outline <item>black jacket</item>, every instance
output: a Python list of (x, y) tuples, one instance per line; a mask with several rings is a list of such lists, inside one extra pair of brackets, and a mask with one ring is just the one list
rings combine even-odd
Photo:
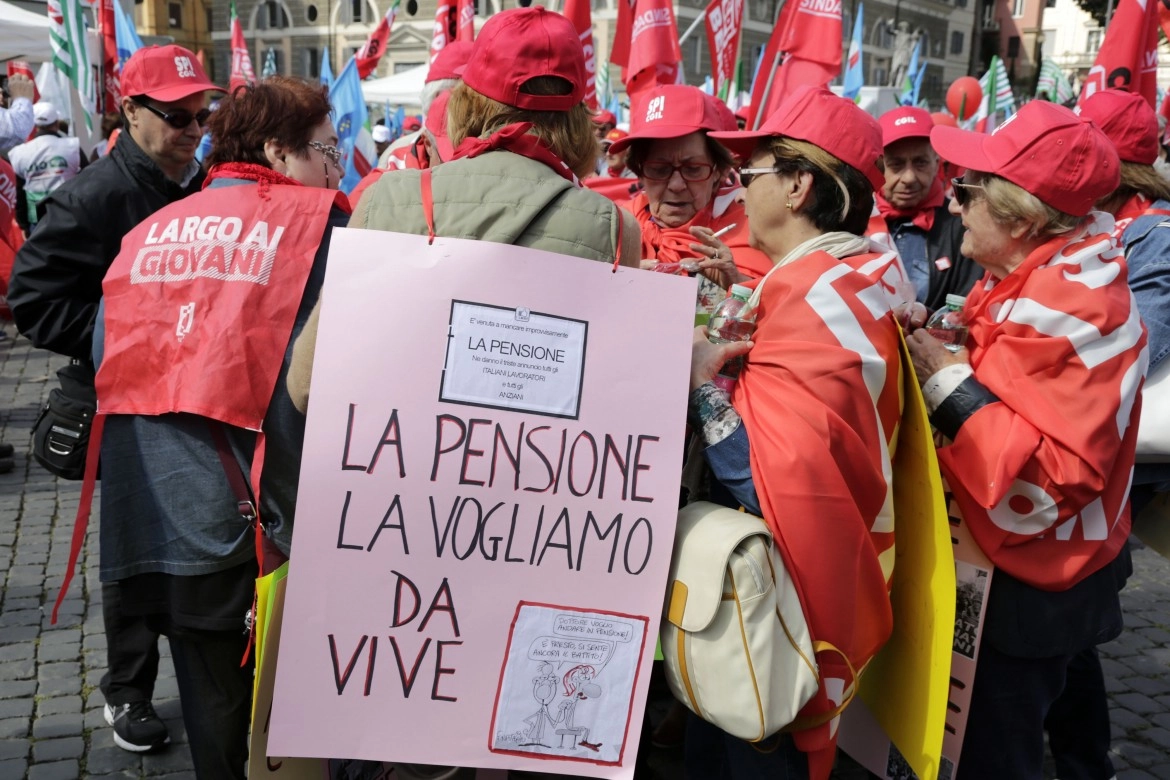
[[(931, 229), (927, 235), (927, 255), (930, 278), (925, 306), (932, 311), (943, 308), (947, 294), (956, 294), (966, 296), (972, 287), (984, 274), (984, 270), (972, 260), (962, 255), (960, 251), (963, 229), (960, 219), (949, 212), (946, 203), (935, 208), (935, 218)], [(892, 236), (899, 225), (909, 222), (910, 218), (887, 218), (886, 223)], [(943, 257), (950, 259), (950, 267), (941, 271), (935, 263)]]
[(127, 131), (122, 132), (112, 152), (61, 186), (44, 203), (45, 213), (15, 258), (8, 297), (18, 329), (36, 346), (88, 362), (91, 358), (93, 327), (102, 293), (102, 280), (119, 251), (123, 236), (153, 212), (200, 189), (205, 174), (199, 172), (185, 188), (170, 180), (136, 143)]

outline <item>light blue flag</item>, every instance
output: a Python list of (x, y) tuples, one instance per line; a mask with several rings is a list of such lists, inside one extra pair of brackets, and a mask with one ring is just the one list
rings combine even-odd
[(323, 50), (319, 74), (320, 81), (328, 89), (332, 89), (334, 81), (334, 76), (331, 67), (329, 52), (327, 45)]
[(864, 83), (864, 71), (862, 59), (863, 23), (863, 4), (858, 4), (852, 39), (849, 47), (843, 83), (843, 96), (856, 101), (859, 97), (859, 92)]
[(921, 37), (914, 50), (902, 84), (902, 92), (899, 99), (899, 104), (903, 106), (912, 106), (917, 102), (914, 84), (916, 79), (918, 78), (920, 53), (922, 42)]
[(393, 129), (396, 136), (401, 136), (403, 133), (405, 120), (406, 116), (404, 107), (399, 105), (394, 113), (394, 120)]
[(368, 170), (370, 164), (368, 160), (357, 161), (357, 157), (362, 154), (360, 147), (354, 148), (368, 121), (368, 113), (362, 92), (355, 59), (351, 57), (349, 61), (335, 80), (329, 92), (329, 96), (333, 109), (332, 118), (339, 137), (338, 146), (342, 152), (342, 160), (345, 173), (339, 188), (348, 194), (363, 176), (358, 171), (359, 167)]
[(920, 93), (927, 64), (923, 61), (915, 76), (910, 105), (918, 105), (920, 98)]
[(388, 99), (384, 101), (383, 117), (383, 121), (385, 125), (391, 132), (393, 135), (394, 129), (394, 119), (389, 100)]
[(136, 31), (133, 20), (123, 8), (120, 2), (114, 1), (116, 43), (119, 71), (134, 52), (143, 47), (143, 43)]

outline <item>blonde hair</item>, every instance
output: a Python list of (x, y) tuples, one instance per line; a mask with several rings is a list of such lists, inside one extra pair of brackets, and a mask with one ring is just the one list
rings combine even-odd
[[(467, 137), (484, 138), (510, 124), (528, 122), (533, 124), (531, 132), (550, 147), (570, 168), (578, 177), (583, 178), (593, 173), (601, 149), (595, 135), (592, 114), (583, 102), (566, 111), (540, 111), (515, 108), (483, 95), (461, 82), (452, 90), (448, 105), (448, 133), (453, 146), (457, 147)], [(544, 76), (531, 79), (523, 85), (522, 92), (543, 95), (566, 94), (570, 87), (565, 80), (555, 77)]]
[(1030, 225), (1028, 238), (1048, 238), (1068, 233), (1079, 227), (1088, 218), (1070, 215), (1044, 203), (1035, 196), (1017, 185), (999, 176), (970, 170), (967, 175), (969, 183), (981, 186), (991, 216), (997, 223), (1009, 227), (1022, 222)]
[(859, 171), (813, 143), (781, 136), (763, 139), (762, 145), (775, 156), (774, 168), (780, 173), (808, 172), (813, 175), (813, 201), (800, 210), (820, 231), (829, 232), (841, 230), (859, 235), (865, 233), (874, 202), (872, 183)]
[(1097, 202), (1097, 208), (1114, 213), (1135, 195), (1142, 195), (1152, 200), (1170, 200), (1170, 183), (1153, 166), (1126, 161), (1122, 161), (1120, 168), (1121, 180), (1118, 188)]

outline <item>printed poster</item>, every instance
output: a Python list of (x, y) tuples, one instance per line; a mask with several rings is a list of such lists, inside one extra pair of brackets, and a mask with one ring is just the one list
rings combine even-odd
[(357, 230), (336, 230), (332, 239), (307, 419), (304, 456), (269, 732), (270, 755), (467, 766), (487, 770), (519, 769), (598, 777), (631, 778), (677, 518), (696, 282), (513, 246)]

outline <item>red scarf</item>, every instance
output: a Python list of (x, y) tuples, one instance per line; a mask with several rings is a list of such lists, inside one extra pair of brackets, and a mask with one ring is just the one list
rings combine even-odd
[(1153, 202), (1141, 193), (1137, 193), (1126, 202), (1118, 211), (1115, 216), (1115, 228), (1112, 235), (1119, 240), (1124, 232), (1135, 219), (1148, 215), (1158, 215), (1165, 216), (1170, 215), (1170, 211), (1158, 209), (1152, 207)]
[(486, 138), (466, 138), (455, 151), (454, 160), (465, 157), (472, 158), (491, 151), (504, 150), (543, 163), (566, 179), (580, 187), (580, 182), (578, 178), (564, 161), (546, 144), (536, 136), (528, 132), (534, 125), (529, 122), (509, 124)]
[[(259, 194), (262, 199), (269, 200), (269, 189), (270, 185), (282, 185), (302, 187), (307, 185), (265, 166), (253, 163), (239, 162), (227, 162), (214, 165), (209, 169), (201, 189), (207, 189), (213, 180), (220, 179), (231, 179), (255, 181), (260, 187)], [(350, 200), (338, 189), (335, 204), (348, 214), (352, 213)]]
[(882, 217), (886, 219), (909, 219), (913, 225), (927, 232), (931, 230), (936, 214), (935, 209), (944, 203), (945, 197), (943, 182), (935, 177), (926, 196), (916, 207), (909, 209), (898, 209), (886, 200), (881, 191), (875, 192), (875, 202)]

